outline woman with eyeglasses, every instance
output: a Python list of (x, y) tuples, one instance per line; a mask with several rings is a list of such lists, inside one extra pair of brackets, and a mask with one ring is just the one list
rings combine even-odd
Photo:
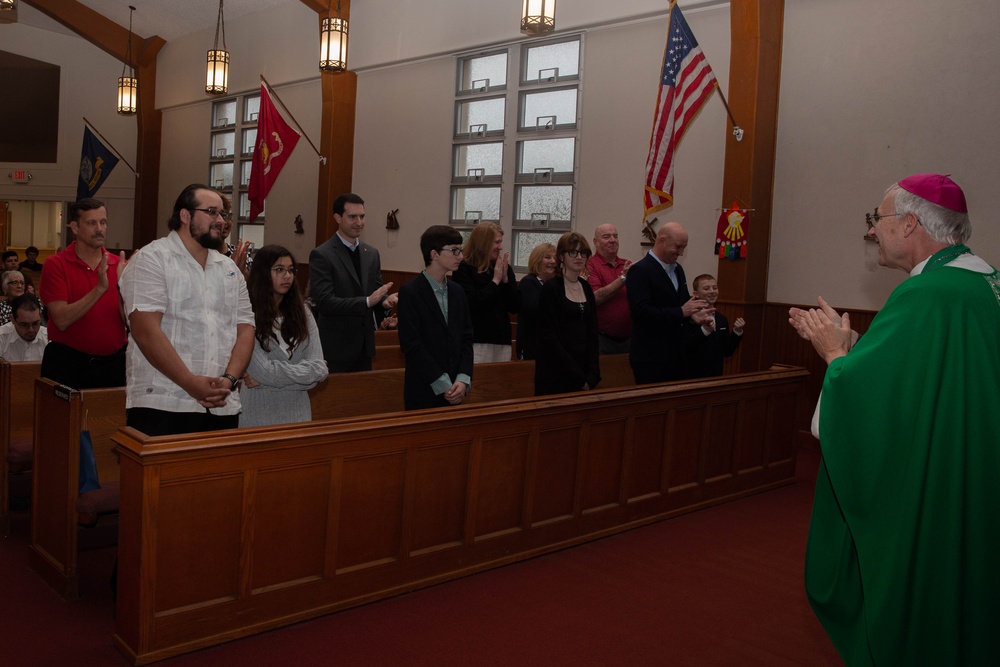
[(596, 302), (590, 286), (581, 276), (591, 253), (587, 240), (578, 232), (569, 232), (560, 237), (556, 249), (556, 256), (559, 264), (555, 276), (544, 285), (540, 294), (538, 328), (538, 353), (535, 363), (535, 396), (594, 389), (600, 381), (598, 332)]
[(286, 248), (268, 244), (258, 250), (249, 275), (248, 290), (255, 317), (255, 347), (245, 375), (240, 397), (243, 407), (239, 423), (241, 427), (311, 421), (311, 409), (308, 390), (327, 378), (328, 370), (323, 355), (317, 326), (294, 284), (296, 265), (294, 258)]
[(503, 231), (496, 223), (482, 221), (474, 227), (462, 250), (463, 260), (453, 274), (453, 280), (464, 288), (468, 300), (473, 324), (474, 360), (476, 364), (512, 360), (512, 333), (510, 314), (520, 311), (521, 300), (513, 270), (509, 265), (509, 253), (503, 253)]
[(11, 301), (25, 293), (25, 279), (22, 273), (16, 270), (10, 270), (2, 273), (2, 297), (0, 297), (0, 325), (6, 324), (12, 320), (13, 316), (13, 311), (11, 305)]
[(533, 249), (529, 257), (528, 264), (529, 274), (522, 278), (518, 286), (521, 296), (521, 308), (519, 312), (516, 341), (517, 358), (521, 360), (534, 360), (537, 355), (537, 324), (541, 291), (545, 283), (555, 276), (557, 266), (556, 247), (550, 243), (542, 243)]

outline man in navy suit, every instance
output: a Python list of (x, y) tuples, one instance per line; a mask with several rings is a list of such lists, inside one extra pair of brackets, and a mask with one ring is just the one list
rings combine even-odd
[(462, 236), (456, 229), (445, 224), (428, 227), (421, 237), (420, 246), (426, 267), (422, 274), (402, 287), (399, 294), (398, 323), (400, 347), (405, 356), (404, 403), (407, 410), (460, 404), (470, 388), (473, 369), (473, 325), (464, 289), (447, 279), (447, 273), (457, 269), (462, 259)]
[(643, 259), (632, 265), (628, 275), (628, 298), (633, 324), (630, 352), (630, 362), (637, 385), (683, 379), (682, 359), (685, 341), (692, 331), (692, 322), (700, 326), (709, 322), (714, 311), (704, 299), (690, 297), (683, 269), (678, 262), (688, 243), (688, 234), (678, 222), (668, 222), (659, 229), (653, 248)]
[(365, 224), (364, 200), (356, 194), (342, 194), (334, 201), (333, 211), (338, 230), (333, 236), (309, 254), (310, 294), (316, 305), (318, 315), (317, 322), (325, 360), (331, 373), (371, 370), (375, 349), (374, 328), (395, 305), (398, 296), (387, 294), (393, 283), (382, 284), (379, 250), (359, 240)]

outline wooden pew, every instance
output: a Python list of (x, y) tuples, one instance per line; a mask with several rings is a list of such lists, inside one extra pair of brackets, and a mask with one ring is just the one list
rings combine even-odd
[[(94, 389), (77, 391), (41, 377), (34, 384), (35, 415), (30, 564), (63, 597), (74, 598), (78, 595), (77, 544), (80, 510), (95, 514), (117, 510), (120, 469), (110, 436), (125, 424), (125, 388)], [(79, 495), (79, 458), (80, 436), (86, 422), (93, 444), (101, 490)]]
[[(379, 414), (404, 410), (403, 392), (404, 368), (395, 368), (359, 373), (336, 374), (310, 391), (313, 420), (331, 419)], [(533, 397), (534, 391), (534, 361), (514, 361), (478, 365), (474, 368), (472, 390), (464, 404), (479, 404), (502, 400)], [(602, 378), (599, 390), (635, 385), (627, 354), (605, 355), (600, 358)]]
[(375, 330), (375, 340), (376, 346), (393, 345), (398, 346), (399, 342), (398, 334), (398, 330), (393, 329), (391, 330)]
[(34, 418), (33, 413), (34, 382), (40, 375), (40, 362), (9, 362), (0, 358), (0, 486), (0, 536), (8, 536), (10, 527), (10, 483), (29, 475), (31, 468), (31, 444)]
[(148, 437), (126, 427), (113, 436), (121, 454), (122, 499), (119, 536), (119, 576), (115, 644), (134, 664), (143, 664), (496, 567), (793, 482), (795, 473), (794, 414), (807, 372), (790, 366), (760, 372), (692, 382), (671, 383), (461, 407), (182, 436)]

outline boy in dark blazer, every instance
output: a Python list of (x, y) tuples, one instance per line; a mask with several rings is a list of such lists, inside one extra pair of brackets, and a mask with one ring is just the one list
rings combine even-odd
[[(711, 320), (694, 331), (689, 339), (685, 362), (687, 378), (698, 378), (718, 376), (722, 375), (724, 358), (731, 356), (741, 343), (745, 322), (743, 318), (737, 318), (730, 329), (728, 319), (722, 313), (715, 311)], [(696, 277), (692, 284), (694, 297), (704, 299), (712, 309), (718, 300), (719, 290), (716, 279), (709, 274), (703, 274)]]
[(420, 246), (426, 268), (420, 275), (400, 288), (398, 304), (398, 329), (401, 350), (405, 356), (404, 403), (407, 410), (454, 405), (462, 402), (470, 388), (473, 369), (473, 327), (467, 300), (463, 288), (447, 279), (447, 274), (458, 267), (462, 258), (462, 236), (456, 229), (446, 225), (436, 225), (428, 228), (421, 237)]

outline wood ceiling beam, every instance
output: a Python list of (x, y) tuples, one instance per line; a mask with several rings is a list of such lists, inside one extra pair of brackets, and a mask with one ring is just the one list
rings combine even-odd
[[(129, 40), (129, 30), (75, 0), (21, 0), (26, 4), (65, 26), (116, 59), (125, 62)], [(143, 38), (133, 33), (131, 37), (131, 48), (133, 63), (138, 66), (147, 66), (155, 63), (156, 56), (166, 42), (159, 36)]]

